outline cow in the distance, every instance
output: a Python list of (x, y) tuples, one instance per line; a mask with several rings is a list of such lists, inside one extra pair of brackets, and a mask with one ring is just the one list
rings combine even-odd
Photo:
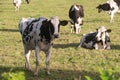
[(71, 19), (70, 23), (71, 21), (71, 32), (73, 32), (73, 29), (76, 34), (78, 34), (79, 33), (81, 29), (81, 25), (83, 24), (84, 10), (82, 5), (75, 4), (71, 6), (69, 10), (69, 18)]
[(111, 17), (110, 22), (111, 23), (112, 23), (114, 18), (114, 14), (116, 13), (120, 13), (120, 0), (108, 0), (106, 3), (102, 4), (100, 4), (97, 8), (99, 13), (102, 11), (104, 11), (109, 14), (110, 14), (110, 19)]
[(28, 70), (32, 70), (31, 69), (29, 61), (29, 57), (32, 50), (35, 50), (36, 62), (36, 69), (34, 75), (38, 76), (39, 59), (39, 53), (41, 50), (45, 52), (46, 56), (46, 73), (49, 74), (50, 74), (49, 69), (49, 63), (52, 50), (52, 47), (54, 39), (59, 37), (60, 25), (64, 26), (68, 24), (68, 21), (64, 20), (59, 20), (59, 18), (55, 16), (54, 16), (49, 19), (42, 17), (36, 19), (32, 18), (22, 18), (19, 23), (19, 30), (21, 34), (24, 48), (25, 57), (26, 61), (25, 65)]
[(86, 34), (83, 35), (80, 41), (80, 43), (79, 47), (83, 47), (89, 49), (97, 49), (95, 50), (100, 49), (111, 49), (110, 45), (110, 41), (109, 34), (107, 33), (111, 32), (111, 29), (107, 29), (103, 26), (100, 26), (97, 30), (96, 32), (93, 32)]
[(15, 11), (18, 11), (20, 6), (22, 2), (22, 0), (13, 0), (13, 4), (15, 7)]

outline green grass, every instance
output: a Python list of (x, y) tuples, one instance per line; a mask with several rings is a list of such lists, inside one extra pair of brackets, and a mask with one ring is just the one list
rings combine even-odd
[[(96, 80), (100, 80), (99, 73), (97, 73), (100, 68), (104, 70), (115, 68), (120, 66), (120, 16), (119, 14), (115, 14), (114, 23), (110, 23), (110, 16), (103, 12), (99, 14), (97, 11), (96, 6), (97, 6), (101, 3), (103, 3), (107, 1), (105, 0), (56, 0), (31, 0), (31, 2), (28, 6), (27, 4), (23, 2), (18, 13), (13, 10), (15, 10), (11, 0), (0, 0), (0, 75), (4, 73), (5, 72), (9, 72), (12, 68), (14, 72), (23, 71), (25, 75), (26, 80), (77, 80), (81, 78), (81, 80), (85, 80), (84, 76), (88, 76), (92, 77), (92, 79)], [(26, 71), (24, 67), (25, 60), (24, 58), (23, 47), (20, 34), (18, 31), (18, 24), (19, 20), (23, 17), (34, 17), (36, 18), (42, 16), (49, 18), (54, 15), (58, 16), (61, 20), (69, 20), (68, 13), (70, 6), (75, 3), (79, 3), (83, 5), (84, 7), (85, 15), (84, 20), (84, 24), (80, 33), (76, 34), (70, 33), (70, 24), (64, 27), (62, 25), (61, 28), (60, 38), (55, 40), (54, 45), (52, 51), (50, 66), (51, 75), (47, 76), (45, 73), (45, 55), (42, 51), (40, 54), (40, 66), (39, 75), (40, 76), (36, 77), (33, 76), (35, 68), (35, 61), (34, 50), (30, 57), (30, 60), (32, 68), (32, 72)], [(105, 26), (108, 30), (108, 28), (112, 29), (112, 32), (110, 34), (111, 41), (111, 45), (112, 49), (110, 50), (90, 50), (82, 48), (77, 48), (82, 34), (87, 33), (91, 31), (94, 31), (101, 25)], [(118, 70), (119, 74), (120, 70)], [(1, 80), (1, 75), (0, 78)]]

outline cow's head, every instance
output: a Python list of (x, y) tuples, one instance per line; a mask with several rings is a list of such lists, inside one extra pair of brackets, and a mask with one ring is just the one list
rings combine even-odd
[(109, 34), (107, 33), (111, 32), (111, 29), (107, 29), (103, 26), (100, 26), (97, 30), (97, 34), (95, 38), (97, 42), (98, 41), (105, 41), (107, 35), (108, 38), (109, 36)]
[(95, 8), (99, 9), (98, 10), (98, 14), (99, 13), (102, 11), (108, 11), (112, 10), (109, 3), (103, 3), (105, 4), (101, 4)]
[(50, 23), (52, 28), (53, 26), (53, 30), (52, 31), (54, 32), (52, 32), (54, 36), (54, 38), (58, 38), (59, 37), (60, 25), (64, 26), (68, 24), (68, 21), (66, 20), (59, 20), (59, 18), (55, 16), (54, 16), (50, 18)]

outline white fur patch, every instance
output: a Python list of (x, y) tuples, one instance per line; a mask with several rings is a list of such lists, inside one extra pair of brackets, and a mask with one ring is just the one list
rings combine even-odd
[(75, 4), (74, 7), (76, 10), (80, 10), (79, 9)]

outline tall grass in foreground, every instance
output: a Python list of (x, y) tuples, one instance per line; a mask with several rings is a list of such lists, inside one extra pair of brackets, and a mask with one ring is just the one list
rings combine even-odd
[[(100, 80), (120, 80), (120, 76), (119, 75), (120, 73), (118, 71), (110, 69), (109, 70), (105, 70), (99, 69), (98, 74), (99, 74), (98, 78), (99, 76)], [(8, 72), (6, 72), (2, 73), (2, 80), (26, 80), (25, 77), (25, 76), (24, 72), (20, 71), (14, 72), (11, 70)], [(93, 79), (89, 76), (84, 76), (86, 80), (95, 80)], [(78, 78), (74, 78), (74, 80), (82, 80), (82, 78), (80, 77)], [(117, 70), (118, 70), (118, 69), (117, 68)], [(93, 75), (93, 77), (94, 77), (94, 76)], [(71, 80), (72, 80), (72, 79), (71, 78)]]
[(1, 74), (2, 76), (1, 80), (25, 80), (25, 77), (24, 72), (20, 71), (13, 72), (12, 69), (8, 72), (5, 72)]
[[(120, 80), (120, 75), (119, 77), (120, 72), (119, 72), (115, 70), (109, 69), (110, 70), (105, 70), (99, 69), (98, 73), (99, 71), (99, 76), (101, 80)], [(87, 76), (84, 77), (88, 80), (93, 80), (91, 77)], [(118, 69), (117, 68), (117, 70), (118, 70)]]

